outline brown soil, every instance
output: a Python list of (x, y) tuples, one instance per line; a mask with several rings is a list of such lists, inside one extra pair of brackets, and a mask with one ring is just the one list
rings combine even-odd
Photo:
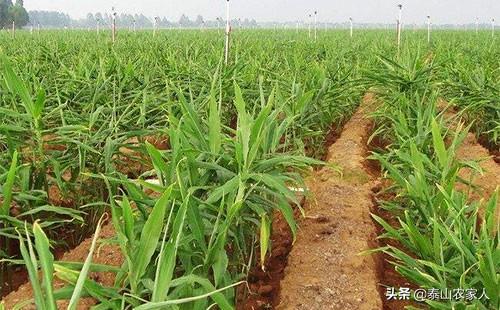
[[(92, 235), (95, 224), (87, 218), (84, 227), (81, 222), (77, 223), (67, 223), (60, 227), (54, 228), (47, 232), (50, 239), (57, 241), (53, 250), (56, 259), (61, 258), (64, 253), (74, 248), (86, 238)], [(57, 184), (52, 184), (49, 180), (48, 193), (48, 204), (61, 207), (76, 209), (78, 198), (89, 196), (85, 190), (85, 186), (77, 186), (73, 189), (69, 191), (62, 191)], [(10, 279), (5, 279), (5, 282), (0, 287), (0, 298), (17, 289), (28, 280), (28, 275), (26, 270), (23, 266), (0, 263), (0, 268), (5, 268), (5, 272), (12, 274)], [(9, 257), (20, 258), (19, 243), (17, 239), (11, 239), (7, 253)], [(23, 211), (20, 206), (13, 202), (10, 209), (10, 215), (21, 221), (27, 220), (32, 221), (30, 218), (20, 218), (19, 216)], [(68, 183), (72, 176), (70, 171), (65, 171), (61, 178)], [(96, 186), (91, 184), (89, 180), (83, 180), (82, 183), (87, 184), (88, 189)], [(0, 237), (0, 248), (5, 248), (1, 244), (5, 241)], [(38, 217), (43, 219), (45, 215), (41, 213)], [(52, 178), (47, 173), (47, 179)], [(2, 201), (0, 198), (0, 205)]]
[[(381, 253), (381, 264), (379, 267), (379, 277), (381, 284), (380, 289), (380, 293), (384, 301), (383, 310), (402, 310), (409, 306), (413, 306), (419, 308), (423, 305), (412, 302), (403, 300), (398, 300), (392, 299), (388, 301), (385, 297), (385, 292), (387, 288), (394, 288), (397, 290), (402, 287), (406, 288), (410, 288), (413, 290), (418, 288), (416, 285), (410, 282), (395, 270), (395, 266), (390, 262), (395, 260), (385, 253)], [(376, 207), (373, 213), (382, 218), (393, 227), (400, 227), (397, 217), (392, 213), (381, 208), (378, 202), (381, 201), (389, 201), (395, 199), (395, 194), (383, 191), (391, 186), (391, 181), (388, 179), (383, 179), (381, 182), (372, 188), (373, 194), (373, 203)], [(412, 256), (410, 252), (406, 250), (400, 242), (392, 239), (379, 239), (379, 244), (381, 247), (388, 246), (392, 246), (407, 253)], [(377, 225), (377, 235), (381, 235), (385, 232), (381, 225)], [(380, 168), (374, 171), (380, 172)]]
[(167, 136), (160, 136), (150, 135), (143, 137), (133, 137), (126, 140), (123, 146), (119, 148), (119, 153), (113, 156), (113, 160), (117, 170), (131, 178), (136, 178), (146, 171), (153, 169), (148, 157), (148, 155), (140, 151), (139, 147), (143, 146), (146, 141), (159, 150), (166, 150), (170, 148), (169, 139)]
[[(236, 309), (241, 310), (270, 309), (275, 307), (279, 301), (278, 298), (281, 286), (280, 283), (284, 276), (284, 271), (288, 261), (288, 256), (292, 248), (293, 236), (288, 224), (280, 212), (275, 212), (272, 225), (271, 242), (271, 253), (266, 260), (264, 270), (260, 262), (256, 264), (249, 273), (247, 280), (249, 286), (240, 286), (236, 305)], [(294, 211), (295, 218), (300, 217), (300, 212), (298, 208)], [(260, 258), (260, 249), (257, 249), (255, 257)], [(305, 200), (303, 196), (299, 196), (302, 206)]]
[(341, 166), (342, 175), (328, 167), (315, 172), (307, 182), (312, 196), (307, 200), (305, 208), (307, 215), (301, 222), (297, 240), (290, 254), (288, 264), (285, 270), (285, 276), (281, 284), (280, 302), (276, 309), (382, 309), (383, 304), (379, 291), (378, 269), (381, 262), (376, 255), (359, 255), (359, 253), (377, 246), (375, 242), (377, 235), (375, 226), (370, 216), (372, 205), (371, 190), (375, 180), (363, 166), (367, 153), (366, 142), (372, 128), (372, 121), (366, 117), (368, 111), (374, 104), (374, 98), (370, 94), (365, 97), (361, 106), (344, 128), (340, 137), (328, 150), (327, 162)]
[[(380, 263), (378, 273), (379, 279), (381, 284), (379, 290), (384, 303), (383, 310), (402, 310), (409, 306), (420, 307), (422, 306), (409, 301), (392, 299), (388, 301), (385, 297), (386, 288), (395, 288), (396, 290), (402, 287), (414, 289), (419, 288), (413, 284), (409, 282), (401, 275), (396, 271), (395, 266), (391, 263), (394, 259), (385, 253), (381, 253)], [(379, 176), (379, 181), (372, 188), (373, 197), (372, 202), (374, 206), (373, 213), (382, 218), (393, 227), (400, 227), (397, 217), (392, 213), (380, 207), (379, 201), (390, 201), (395, 199), (396, 194), (385, 190), (392, 186), (391, 180), (380, 177), (382, 167), (378, 161), (374, 159), (369, 159), (365, 161), (365, 166), (372, 176)], [(376, 136), (371, 141), (367, 148), (372, 151), (378, 151), (388, 149), (389, 142), (380, 137)], [(408, 253), (402, 244), (392, 239), (379, 239), (379, 247), (392, 246)], [(376, 223), (377, 231), (377, 235), (380, 236), (385, 232), (382, 226)]]
[[(271, 237), (273, 249), (271, 250), (271, 254), (266, 261), (264, 270), (260, 263), (254, 266), (247, 277), (248, 285), (239, 287), (240, 291), (238, 295), (237, 308), (239, 310), (268, 309), (272, 308), (280, 288), (280, 281), (283, 277), (283, 272), (287, 262), (288, 255), (291, 249), (292, 241), (292, 234), (285, 221), (281, 215), (277, 215), (273, 223), (272, 228), (273, 232)], [(259, 251), (256, 251), (256, 257), (260, 257)]]
[[(59, 135), (53, 134), (47, 134), (42, 136), (42, 140), (43, 148), (44, 151), (63, 151), (67, 150), (67, 146), (59, 143), (60, 139)], [(24, 148), (23, 149), (22, 153), (26, 155), (28, 159), (32, 160), (30, 161), (35, 161), (35, 158), (33, 157), (32, 150), (34, 150), (36, 146), (35, 147), (35, 143), (33, 140), (29, 141), (28, 142), (28, 146)]]
[(479, 145), (480, 144), (487, 149), (488, 149), (493, 159), (496, 163), (500, 164), (500, 145), (494, 143), (489, 141), (486, 135), (483, 135), (478, 138)]
[[(14, 266), (8, 265), (2, 266), (3, 263), (0, 263), (0, 268), (4, 268), (5, 279), (2, 287), (2, 291), (0, 291), (0, 299), (14, 290), (18, 288), (28, 280), (28, 274), (26, 270), (23, 266)], [(10, 279), (7, 279), (7, 275), (10, 271)]]
[[(115, 266), (119, 266), (123, 263), (123, 259), (119, 246), (106, 243), (101, 244), (99, 242), (93, 257), (93, 263)], [(28, 299), (32, 298), (33, 294), (32, 288), (30, 282), (18, 287), (17, 291), (11, 293), (2, 300), (5, 304), (5, 309), (12, 309), (17, 304)], [(82, 242), (79, 246), (63, 255), (61, 261), (74, 262), (83, 262), (89, 253), (92, 237)], [(112, 286), (115, 278), (115, 274), (111, 272), (102, 273), (92, 273), (90, 278), (106, 286)], [(109, 223), (102, 228), (99, 238), (100, 241), (112, 238), (115, 236), (113, 225)], [(91, 298), (84, 298), (79, 301), (78, 309), (89, 309), (95, 304), (95, 300)], [(68, 301), (57, 301), (58, 309), (66, 309), (68, 305)], [(63, 287), (65, 283), (59, 279), (55, 279), (54, 287), (59, 288)], [(29, 305), (21, 309), (36, 309), (34, 305)]]
[(332, 125), (325, 138), (324, 145), (327, 150), (332, 144), (333, 144), (337, 141), (340, 136), (342, 128), (339, 128), (339, 126), (333, 125)]

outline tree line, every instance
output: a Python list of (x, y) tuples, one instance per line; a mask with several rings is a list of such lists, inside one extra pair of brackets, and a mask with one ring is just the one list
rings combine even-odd
[(17, 27), (23, 27), (29, 23), (29, 16), (27, 12), (24, 7), (24, 0), (18, 0), (14, 3), (10, 0), (0, 0), (0, 28), (4, 28), (11, 27), (13, 21)]
[[(85, 18), (77, 19), (73, 19), (67, 14), (54, 11), (29, 11), (29, 20), (34, 24), (46, 28), (96, 28), (98, 24), (103, 27), (110, 25), (112, 19), (112, 15), (108, 13), (89, 13)], [(211, 27), (222, 26), (224, 22), (221, 20), (205, 20), (200, 14), (193, 20), (183, 14), (178, 21), (169, 20), (164, 17), (158, 17), (157, 24), (159, 28), (179, 27), (188, 28)], [(117, 14), (116, 19), (117, 26), (121, 28), (128, 28), (134, 26), (139, 29), (144, 28), (152, 28), (155, 22), (153, 18), (149, 18), (142, 14), (123, 14)], [(233, 23), (242, 27), (256, 27), (258, 23), (254, 20), (245, 19), (243, 20), (235, 20)]]

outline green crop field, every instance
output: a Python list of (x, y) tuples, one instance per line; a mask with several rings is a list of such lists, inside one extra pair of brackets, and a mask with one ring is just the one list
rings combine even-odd
[[(164, 30), (153, 36), (151, 31), (120, 31), (114, 44), (109, 33), (72, 30), (44, 30), (39, 33), (0, 31), (0, 291), (5, 295), (16, 288), (16, 277), (28, 278), (33, 293), (18, 305), (36, 304), (36, 309), (61, 309), (56, 302), (65, 298), (67, 309), (76, 309), (80, 299), (91, 297), (97, 309), (234, 309), (252, 270), (265, 266), (272, 249), (273, 219), (283, 217), (295, 238), (300, 232), (300, 221), (307, 213), (296, 194), (314, 170), (326, 168), (346, 173), (333, 162), (325, 162), (330, 136), (338, 135), (369, 91), (377, 97), (371, 141), (377, 141), (368, 159), (380, 164), (380, 174), (388, 183), (386, 197), (378, 203), (394, 220), (372, 215), (381, 230), (380, 239), (391, 239), (399, 245), (385, 243), (369, 252), (383, 253), (410, 284), (425, 288), (471, 288), (486, 292), (490, 299), (425, 301), (418, 305), (435, 309), (499, 309), (500, 269), (498, 191), (479, 200), (469, 192), (476, 186), (458, 174), (465, 167), (482, 173), (479, 161), (459, 159), (456, 152), (469, 131), (495, 156), (500, 144), (500, 41), (488, 31), (434, 31), (429, 45), (426, 31), (405, 31), (398, 49), (394, 30), (357, 30), (352, 38), (346, 30), (319, 30), (316, 42), (305, 30), (235, 30), (231, 35), (230, 63), (224, 64), (224, 35), (216, 30)], [(93, 257), (105, 243), (113, 245), (122, 260), (117, 266), (94, 262)], [(62, 254), (90, 237), (92, 241), (82, 261), (70, 263), (60, 260)], [(462, 118), (457, 128), (445, 120), (444, 105)], [(113, 275), (113, 282), (104, 285), (93, 274), (103, 271)], [(112, 226), (113, 236), (101, 240), (99, 231)]]

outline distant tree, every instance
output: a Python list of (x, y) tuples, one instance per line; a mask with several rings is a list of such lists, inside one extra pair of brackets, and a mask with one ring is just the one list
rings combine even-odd
[(189, 18), (188, 16), (187, 18), (187, 16), (183, 14), (180, 18), (179, 21), (179, 25), (183, 27), (189, 27), (191, 26), (191, 22)]
[(96, 21), (100, 22), (98, 23), (103, 23), (104, 19), (101, 13), (96, 13), (95, 16)]
[(14, 21), (17, 27), (23, 27), (27, 25), (29, 21), (29, 17), (28, 13), (24, 7), (24, 1), (22, 0), (17, 0), (15, 5), (11, 7), (11, 15), (10, 17), (12, 21)]
[(165, 28), (170, 27), (171, 24), (166, 17), (163, 17), (160, 22), (160, 26)]
[[(78, 19), (73, 19), (68, 15), (60, 12), (52, 11), (29, 11), (29, 19), (34, 25), (39, 24), (43, 27), (52, 28), (62, 28), (66, 27), (85, 28), (95, 28), (98, 21), (102, 29), (110, 25), (112, 16), (110, 14), (97, 12), (93, 14), (89, 12), (84, 18)], [(198, 15), (194, 21), (190, 20), (189, 17), (183, 14), (180, 18), (178, 22), (169, 21), (166, 17), (160, 17), (159, 26), (165, 28), (173, 26), (191, 27), (196, 26), (215, 27), (223, 25), (224, 21), (222, 19), (218, 20), (204, 20), (203, 15)], [(151, 28), (153, 25), (153, 20), (148, 18), (143, 14), (130, 14), (122, 13), (117, 16), (117, 25), (121, 28), (130, 28), (134, 23), (138, 29), (143, 28)], [(17, 5), (22, 6), (22, 1), (16, 1), (16, 5), (11, 5), (13, 0), (0, 0), (0, 15), (4, 14), (7, 19), (4, 23), (5, 18), (1, 20), (0, 26), (11, 26), (12, 20), (8, 20), (8, 10), (4, 10), (7, 6), (12, 7)], [(233, 20), (233, 24), (240, 24), (250, 28), (258, 26), (255, 20), (244, 19), (246, 20)]]
[(136, 19), (137, 23), (138, 26), (142, 28), (148, 27), (152, 27), (153, 26), (153, 22), (144, 15), (143, 14), (139, 14)]
[(93, 14), (92, 13), (88, 13), (86, 17), (86, 19), (87, 23), (91, 24), (95, 23), (95, 19)]
[(103, 23), (106, 24), (111, 24), (112, 20), (112, 15), (111, 15), (107, 13), (105, 13), (103, 17)]
[(119, 18), (120, 24), (123, 27), (131, 27), (133, 23), (134, 17), (130, 14), (121, 14)]
[(198, 27), (203, 25), (204, 23), (204, 21), (203, 16), (199, 15), (198, 15), (195, 21), (195, 26), (197, 26)]
[(10, 10), (13, 5), (11, 0), (0, 0), (0, 27), (2, 28), (6, 26), (9, 26), (7, 25), (13, 21), (10, 18)]
[(47, 27), (62, 28), (69, 25), (72, 19), (66, 14), (58, 12), (50, 11), (29, 11), (29, 19), (35, 23), (42, 25), (40, 26)]

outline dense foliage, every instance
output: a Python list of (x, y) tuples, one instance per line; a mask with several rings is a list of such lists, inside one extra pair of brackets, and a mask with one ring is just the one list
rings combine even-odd
[(0, 29), (5, 27), (10, 28), (14, 21), (17, 27), (22, 27), (28, 24), (29, 20), (28, 14), (24, 7), (24, 0), (16, 0), (14, 5), (11, 0), (0, 0)]
[[(441, 94), (441, 77), (443, 67), (456, 73), (460, 68), (449, 68), (447, 63), (441, 68), (431, 54), (422, 55), (419, 49), (405, 51), (393, 59), (380, 57), (381, 65), (377, 71), (369, 74), (369, 79), (377, 88), (383, 103), (374, 114), (379, 126), (374, 135), (386, 141), (389, 146), (376, 152), (372, 157), (379, 161), (387, 178), (392, 181), (384, 196), (393, 198), (380, 201), (382, 208), (392, 213), (396, 221), (389, 221), (377, 215), (372, 216), (385, 230), (381, 238), (396, 240), (400, 246), (390, 243), (378, 250), (388, 254), (399, 273), (420, 288), (445, 290), (456, 288), (478, 292), (478, 298), (470, 301), (457, 299), (425, 301), (433, 309), (498, 309), (500, 302), (499, 297), (500, 247), (499, 220), (496, 211), (498, 207), (498, 186), (495, 193), (478, 201), (471, 200), (470, 191), (458, 190), (459, 186), (475, 186), (460, 177), (460, 170), (469, 169), (480, 175), (482, 170), (478, 162), (462, 160), (456, 152), (472, 127), (461, 123), (449, 127), (450, 122), (445, 113), (448, 106), (438, 104)], [(485, 119), (478, 128), (477, 134), (489, 134), (498, 130), (500, 107), (498, 103), (498, 88), (488, 88), (494, 95), (486, 93), (482, 100), (469, 97), (467, 103), (463, 101), (462, 92), (467, 92), (466, 85), (454, 88), (445, 88), (444, 94), (451, 96), (455, 90), (459, 95), (455, 98), (463, 112), (481, 121), (476, 115), (470, 112), (489, 108), (494, 114), (484, 115)], [(461, 76), (445, 74), (444, 85), (449, 86), (449, 80), (459, 80)], [(493, 145), (498, 145), (498, 135), (491, 135)], [(485, 65), (483, 70), (491, 70)], [(465, 78), (462, 83), (470, 83)]]
[[(466, 115), (481, 122), (472, 125), (478, 136), (486, 136), (498, 147), (498, 114), (500, 50), (488, 33), (442, 31), (434, 34), (433, 44), (428, 46), (424, 32), (407, 32), (400, 54), (394, 44), (393, 32), (364, 30), (351, 39), (346, 31), (321, 31), (316, 43), (306, 31), (234, 31), (229, 66), (223, 65), (223, 37), (216, 31), (161, 31), (157, 33), (120, 31), (114, 46), (108, 34), (83, 31), (43, 31), (38, 34), (21, 33), (0, 51), (0, 228), (2, 268), (0, 275), (8, 280), (12, 275), (7, 265), (24, 259), (34, 290), (38, 309), (55, 309), (56, 298), (70, 299), (73, 306), (81, 296), (93, 296), (103, 309), (131, 308), (144, 309), (205, 309), (213, 304), (224, 310), (234, 306), (236, 282), (244, 280), (252, 266), (265, 260), (270, 247), (270, 230), (274, 216), (281, 212), (294, 234), (297, 228), (292, 208), (301, 209), (292, 189), (302, 187), (302, 179), (312, 167), (320, 164), (327, 134), (340, 128), (353, 112), (365, 91), (377, 91), (385, 103), (376, 112), (377, 128), (375, 133), (390, 142), (391, 147), (375, 156), (394, 181), (399, 200), (387, 203), (404, 225), (394, 228), (378, 218), (390, 238), (397, 238), (406, 246), (408, 254), (394, 249), (382, 249), (394, 257), (401, 273), (417, 284), (450, 287), (464, 281), (467, 286), (494, 288), (499, 266), (487, 256), (498, 255), (498, 234), (487, 224), (476, 230), (478, 204), (466, 205), (466, 196), (454, 191), (457, 169), (465, 165), (452, 156), (464, 133), (449, 134), (440, 119), (436, 105), (439, 96), (449, 100)], [(95, 230), (103, 213), (110, 213), (116, 236), (111, 242), (119, 244), (125, 262), (121, 267), (97, 266), (90, 259), (83, 264), (69, 266), (54, 261), (48, 244), (60, 248), (77, 244)], [(107, 269), (117, 275), (114, 287), (103, 287), (88, 276), (89, 271)], [(46, 284), (54, 282), (53, 274), (67, 283), (66, 289), (54, 291)], [(465, 242), (466, 251), (450, 235), (450, 230)], [(498, 301), (493, 300), (480, 306), (493, 309)], [(410, 259), (415, 253), (424, 255), (420, 261)], [(454, 143), (444, 147), (445, 135)], [(497, 206), (493, 196), (487, 210)], [(57, 238), (63, 231), (68, 238)], [(34, 271), (41, 267), (42, 277)], [(1, 40), (9, 34), (0, 33)]]

